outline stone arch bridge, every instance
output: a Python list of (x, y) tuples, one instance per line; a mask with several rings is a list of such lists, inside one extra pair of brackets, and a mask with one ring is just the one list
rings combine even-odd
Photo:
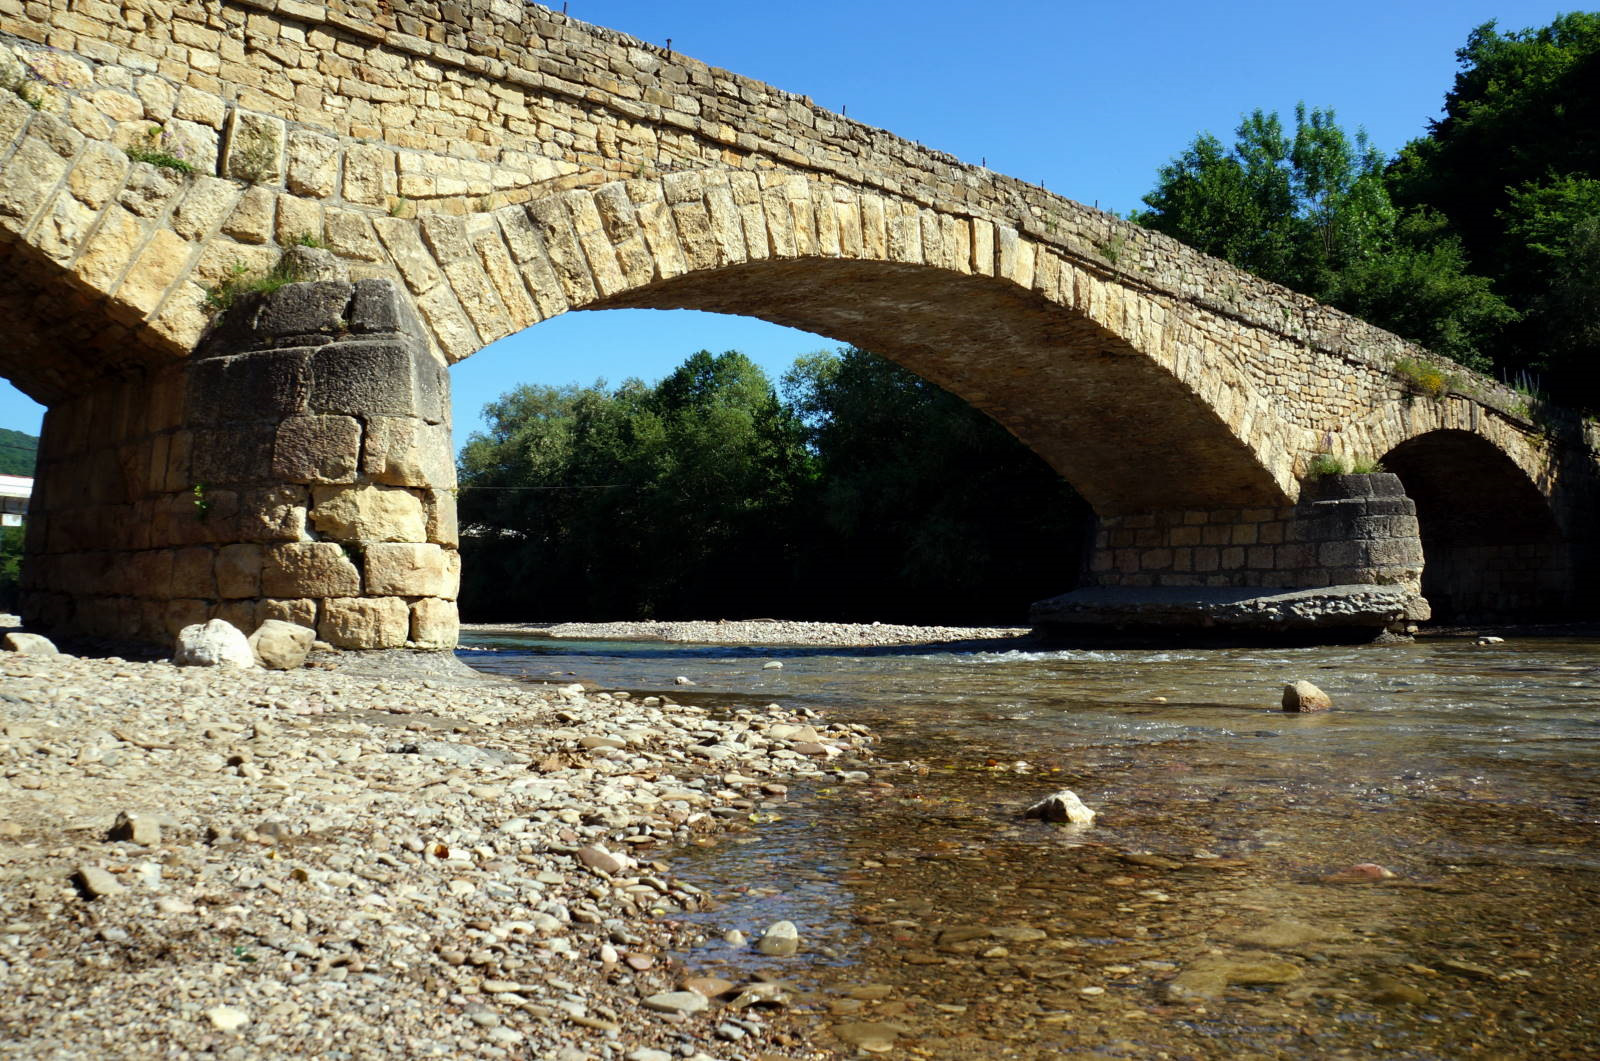
[[(48, 408), (24, 573), (25, 618), (43, 627), (161, 642), (188, 623), (219, 615), (247, 629), (273, 616), (303, 622), (344, 647), (445, 646), (455, 641), (458, 569), (446, 367), (498, 339), (568, 310), (675, 306), (747, 314), (832, 336), (884, 354), (987, 411), (1074, 484), (1101, 518), (1085, 581), (1106, 589), (1245, 595), (1353, 584), (1383, 588), (1396, 621), (1425, 612), (1419, 591), (1458, 614), (1560, 608), (1584, 585), (1596, 438), (1589, 426), (1442, 363), (1375, 328), (1105, 214), (822, 110), (810, 101), (610, 31), (508, 0), (0, 0), (0, 309), (9, 324), (0, 373)], [(1400, 478), (1351, 476), (1312, 490), (1302, 485), (1317, 455), (1385, 462)], [(229, 291), (272, 276), (296, 281), (218, 312)]]

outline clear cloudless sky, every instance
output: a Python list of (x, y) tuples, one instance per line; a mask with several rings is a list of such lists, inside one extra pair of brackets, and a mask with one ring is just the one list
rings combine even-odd
[[(1437, 117), (1458, 65), (1455, 55), (1473, 28), (1494, 19), (1503, 31), (1542, 26), (1573, 6), (1526, 0), (1353, 0), (1331, 5), (1262, 0), (1128, 0), (1119, 3), (1031, 0), (956, 3), (951, 0), (814, 0), (801, 4), (716, 0), (674, 4), (658, 0), (571, 0), (569, 14), (673, 50), (812, 98), (819, 105), (912, 140), (1105, 209), (1127, 212), (1152, 188), (1157, 170), (1204, 130), (1228, 140), (1240, 117), (1258, 106), (1290, 116), (1297, 102), (1334, 108), (1346, 128), (1364, 127), (1378, 147), (1391, 154)], [(831, 340), (743, 318), (677, 311), (611, 311), (566, 314), (495, 344), (452, 369), (457, 445), (481, 427), (481, 407), (517, 383), (618, 382), (628, 377), (659, 378), (696, 349), (741, 349), (777, 377), (798, 354), (835, 345)], [(8, 386), (0, 385), (0, 426), (36, 433), (43, 410)]]

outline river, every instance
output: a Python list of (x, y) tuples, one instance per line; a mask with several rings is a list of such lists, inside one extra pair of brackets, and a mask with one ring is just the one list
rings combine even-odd
[[(1600, 642), (1527, 639), (1487, 646), (1454, 639), (1385, 647), (1207, 650), (1042, 650), (1025, 640), (952, 651), (907, 648), (855, 650), (560, 641), (481, 635), (464, 659), (482, 669), (666, 696), (712, 708), (780, 703), (871, 726), (881, 737), (868, 779), (834, 777), (794, 789), (787, 802), (758, 807), (746, 832), (673, 858), (679, 876), (719, 896), (721, 909), (699, 915), (705, 942), (679, 957), (705, 974), (778, 976), (801, 986), (818, 1045), (935, 1058), (1600, 1058)], [(796, 922), (806, 946), (795, 958), (768, 958), (721, 939), (729, 928), (753, 934), (779, 918)], [(1099, 816), (1088, 828), (1023, 820), (1023, 807), (1060, 787), (1073, 789)], [(1307, 716), (1275, 711), (1284, 682), (1312, 680), (1333, 696), (1335, 711)]]

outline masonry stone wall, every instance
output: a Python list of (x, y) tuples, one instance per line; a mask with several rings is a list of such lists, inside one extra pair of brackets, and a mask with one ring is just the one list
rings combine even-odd
[[(1117, 532), (1171, 512), (1239, 513), (1215, 524), (1249, 526), (1242, 513), (1275, 510), (1261, 525), (1283, 523), (1315, 454), (1372, 461), (1430, 433), (1466, 431), (1497, 450), (1552, 511), (1563, 542), (1582, 541), (1595, 520), (1597, 429), (1571, 416), (1538, 416), (1498, 383), (1444, 365), (1432, 394), (1397, 365), (1441, 363), (1389, 334), (1112, 216), (823, 110), (807, 99), (530, 4), (417, 0), (0, 0), (0, 71), (24, 89), (0, 95), (0, 298), (16, 338), (0, 348), (0, 373), (75, 426), (83, 408), (175, 378), (214, 332), (208, 296), (235, 276), (267, 273), (295, 243), (325, 244), (356, 282), (389, 283), (436, 363), (451, 362), (566, 310), (631, 306), (745, 312), (875, 349), (986, 411), (1071, 481)], [(447, 479), (391, 484), (358, 467), (351, 483), (256, 466), (247, 482), (301, 491), (309, 513), (333, 490), (395, 488), (435, 509)], [(1148, 549), (1218, 549), (1216, 571), (1182, 572), (1147, 554), (1128, 572), (1115, 557), (1097, 577), (1282, 577), (1230, 531), (1228, 546), (1156, 544)], [(308, 410), (288, 430), (327, 444), (369, 446), (367, 417)], [(109, 475), (110, 453), (217, 428), (186, 421), (107, 444), (87, 467)], [(319, 623), (384, 580), (361, 555), (361, 593), (258, 599), (315, 601)], [(59, 551), (34, 560), (38, 590), (63, 592)], [(105, 554), (126, 548), (109, 523), (98, 546), (83, 537), (79, 552)], [(261, 353), (246, 336), (240, 349), (212, 346), (201, 360)], [(77, 452), (46, 464), (50, 475), (77, 474)], [(76, 520), (93, 507), (67, 484)], [(389, 643), (400, 626), (396, 611), (380, 622)], [(450, 547), (430, 536), (387, 544)], [(445, 594), (386, 595), (413, 605)], [(327, 540), (312, 518), (303, 545)], [(1319, 560), (1309, 572), (1361, 565)], [(176, 154), (189, 171), (157, 163)]]
[(459, 577), (447, 375), (421, 338), (410, 309), (386, 280), (304, 282), (263, 297), (250, 296), (226, 313), (190, 362), (153, 380), (128, 382), (52, 408), (41, 445), (43, 494), (31, 513), (23, 617), (54, 630), (163, 642), (188, 624), (222, 617), (248, 632), (269, 618), (313, 627), (328, 642), (345, 648), (446, 647), (455, 644)]
[(1402, 586), (1420, 595), (1424, 559), (1415, 504), (1405, 495), (1399, 478), (1391, 474), (1353, 474), (1325, 477), (1309, 482), (1298, 504), (1274, 508), (1167, 511), (1101, 519), (1087, 566), (1086, 585), (1129, 587), (1257, 587), (1287, 590), (1353, 584)]

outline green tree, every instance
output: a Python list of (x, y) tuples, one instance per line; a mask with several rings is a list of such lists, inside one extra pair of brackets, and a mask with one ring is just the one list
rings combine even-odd
[(949, 393), (886, 360), (857, 348), (802, 357), (784, 379), (784, 393), (808, 428), (817, 463), (815, 522), (804, 566), (818, 606), (829, 614), (861, 618), (924, 618), (1018, 621), (1026, 602), (1075, 582), (1088, 509), (1067, 483), (993, 420)]
[(809, 468), (801, 431), (758, 366), (736, 352), (714, 355), (702, 350), (653, 388), (633, 379), (618, 387), (521, 387), (485, 409), (489, 430), (469, 440), (461, 459), (462, 519), (472, 533), (463, 606), (478, 614), (520, 614), (557, 601), (568, 614), (657, 617), (742, 610), (764, 585), (787, 578), (789, 553), (783, 512)]
[(1503, 33), (1491, 21), (1475, 29), (1457, 55), (1460, 69), (1444, 101), (1443, 117), (1430, 123), (1429, 133), (1406, 146), (1388, 174), (1394, 198), (1408, 209), (1427, 208), (1445, 219), (1474, 263), (1493, 278), (1495, 289), (1522, 317), (1491, 347), (1495, 363), (1508, 371), (1529, 368), (1544, 373), (1548, 388), (1561, 402), (1600, 407), (1600, 382), (1593, 367), (1600, 344), (1596, 323), (1600, 261), (1595, 183), (1600, 173), (1600, 12), (1562, 14), (1546, 27)]
[(1256, 111), (1237, 128), (1234, 147), (1226, 151), (1213, 135), (1203, 134), (1180, 157), (1160, 171), (1156, 188), (1144, 199), (1150, 210), (1134, 215), (1134, 220), (1264, 277), (1340, 307), (1465, 364), (1487, 366), (1483, 350), (1500, 328), (1516, 316), (1494, 292), (1488, 280), (1472, 273), (1460, 242), (1428, 210), (1400, 211), (1386, 188), (1386, 161), (1361, 131), (1350, 137), (1338, 124), (1332, 109), (1308, 109), (1297, 106), (1293, 136), (1286, 134), (1277, 115)]

